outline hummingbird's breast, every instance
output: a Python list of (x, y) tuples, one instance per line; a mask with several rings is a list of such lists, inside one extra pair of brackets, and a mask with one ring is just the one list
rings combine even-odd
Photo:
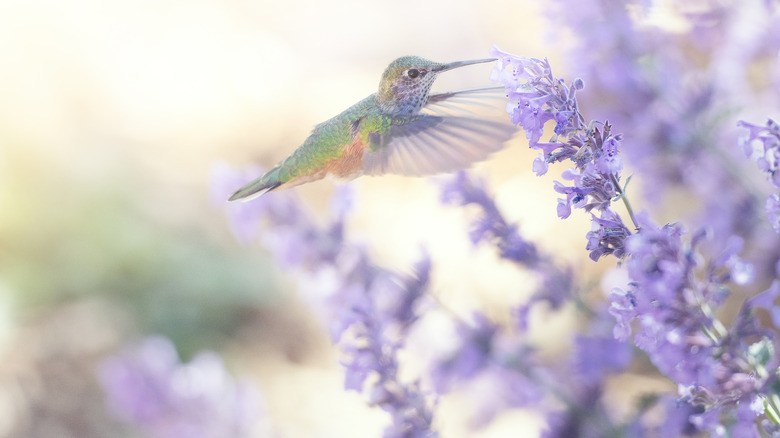
[(352, 179), (362, 174), (362, 158), (366, 143), (360, 133), (361, 123), (378, 113), (375, 96), (371, 95), (352, 106), (338, 115), (315, 126), (310, 135), (298, 149), (281, 164), (289, 174), (289, 185), (294, 185), (322, 178), (328, 175), (343, 179)]

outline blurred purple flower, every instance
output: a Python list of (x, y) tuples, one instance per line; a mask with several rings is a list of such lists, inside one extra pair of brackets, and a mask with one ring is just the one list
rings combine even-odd
[(774, 303), (775, 299), (780, 295), (780, 280), (776, 279), (772, 283), (769, 289), (750, 298), (747, 303), (750, 307), (756, 309), (760, 308), (766, 310), (770, 315), (776, 328), (780, 326), (780, 306), (776, 306)]
[(601, 401), (602, 388), (598, 385), (587, 388), (578, 395), (570, 409), (552, 411), (546, 414), (547, 428), (542, 431), (541, 438), (565, 438), (572, 437), (595, 438), (617, 436), (621, 436), (641, 438), (645, 436), (644, 429), (638, 421), (633, 421), (624, 426), (615, 424), (607, 415), (607, 410)]
[[(436, 437), (432, 428), (432, 412), (428, 401), (416, 383), (401, 383), (398, 374), (398, 350), (402, 347), (408, 327), (417, 319), (416, 306), (427, 290), (431, 266), (427, 252), (415, 265), (413, 275), (401, 275), (375, 266), (364, 249), (344, 240), (344, 222), (351, 207), (352, 192), (348, 184), (338, 187), (330, 203), (332, 220), (324, 225), (317, 224), (291, 191), (279, 192), (250, 201), (261, 205), (246, 212), (234, 202), (226, 206), (231, 225), (240, 231), (261, 224), (264, 231), (260, 237), (282, 266), (296, 271), (301, 282), (301, 292), (321, 316), (329, 330), (332, 339), (344, 352), (345, 389), (368, 393), (370, 404), (378, 406), (390, 414), (393, 423), (385, 430), (385, 437)], [(224, 167), (216, 176), (234, 183), (237, 179)], [(213, 186), (224, 187), (226, 182), (217, 180)]]
[(492, 346), (498, 327), (482, 314), (473, 313), (473, 325), (459, 324), (457, 328), (459, 347), (453, 356), (440, 362), (438, 368), (432, 373), (434, 388), (438, 393), (446, 393), (453, 382), (468, 380), (477, 374), (489, 364), (492, 351)]
[(770, 224), (776, 232), (780, 233), (780, 195), (776, 194), (771, 194), (767, 199), (765, 205), (765, 209), (767, 213)]
[[(780, 126), (770, 118), (764, 126), (739, 121), (738, 125), (748, 130), (747, 134), (741, 137), (739, 141), (743, 151), (748, 158), (752, 158), (756, 163), (759, 169), (765, 173), (768, 179), (775, 188), (780, 189)], [(780, 234), (780, 194), (774, 193), (769, 196), (765, 203), (765, 209), (770, 223), (776, 232)], [(760, 143), (759, 147), (754, 146), (756, 142)]]
[[(764, 411), (760, 398), (756, 399), (760, 402), (756, 405), (756, 402), (751, 403), (743, 402), (737, 406), (735, 415), (736, 423), (731, 430), (732, 436), (736, 437), (755, 438), (761, 438), (756, 425), (757, 416)], [(760, 408), (756, 410), (756, 406)]]
[(514, 311), (516, 327), (526, 331), (528, 314), (532, 306), (540, 302), (547, 302), (552, 310), (557, 310), (570, 296), (573, 286), (573, 274), (570, 269), (558, 267), (549, 255), (540, 254), (535, 245), (521, 236), (516, 225), (507, 223), (492, 197), (488, 192), (482, 180), (472, 177), (468, 173), (460, 171), (442, 186), (442, 202), (461, 205), (477, 204), (481, 209), (481, 215), (473, 222), (470, 237), (474, 245), (484, 241), (492, 242), (498, 249), (501, 257), (533, 270), (540, 280), (539, 285), (531, 297)]
[(212, 166), (211, 173), (211, 200), (214, 205), (227, 206), (226, 210), (230, 228), (237, 240), (242, 243), (248, 243), (254, 240), (259, 234), (259, 224), (256, 219), (265, 211), (267, 203), (260, 198), (259, 202), (244, 202), (228, 204), (226, 200), (237, 188), (249, 181), (262, 170), (256, 168), (251, 168), (241, 172), (234, 170), (227, 163), (221, 162)]
[(487, 192), (483, 181), (470, 177), (465, 171), (460, 171), (451, 179), (442, 186), (442, 201), (446, 203), (462, 205), (476, 204), (481, 208), (482, 214), (473, 224), (469, 236), (474, 245), (484, 241), (494, 242), (499, 249), (501, 257), (529, 267), (537, 265), (540, 261), (535, 245), (521, 237), (517, 230), (517, 226), (508, 224), (500, 212), (491, 196)]
[(696, 436), (698, 432), (696, 426), (691, 423), (691, 417), (696, 414), (701, 412), (703, 408), (694, 406), (688, 403), (682, 403), (677, 399), (668, 394), (660, 396), (657, 404), (664, 413), (664, 420), (653, 430), (654, 434), (650, 436), (665, 437), (673, 437)]
[(474, 312), (469, 322), (458, 321), (456, 327), (457, 347), (437, 360), (429, 375), (435, 391), (441, 395), (458, 390), (465, 390), (472, 394), (473, 408), (469, 419), (471, 428), (481, 428), (488, 424), (497, 415), (508, 408), (537, 406), (545, 396), (547, 385), (541, 376), (544, 372), (535, 363), (534, 353), (517, 338), (508, 333), (481, 313)]
[(575, 337), (574, 342), (573, 368), (585, 385), (596, 383), (600, 384), (608, 374), (624, 370), (629, 364), (633, 357), (631, 346), (625, 342), (621, 342), (610, 336), (584, 336), (580, 335)]
[(613, 331), (614, 338), (621, 341), (625, 341), (631, 336), (631, 322), (638, 316), (637, 305), (637, 299), (631, 291), (625, 291), (615, 287), (610, 293), (609, 298), (610, 302), (609, 313), (615, 318), (616, 322)]
[(539, 286), (535, 287), (535, 291), (527, 301), (514, 309), (513, 314), (515, 325), (521, 332), (525, 332), (528, 328), (528, 316), (530, 311), (533, 306), (539, 303), (546, 303), (550, 310), (559, 310), (561, 307), (572, 299), (572, 295), (576, 288), (574, 281), (574, 274), (570, 268), (562, 268), (551, 262), (548, 262), (536, 268), (534, 272), (539, 278)]
[(108, 404), (119, 417), (153, 437), (164, 438), (190, 438), (245, 437), (256, 436), (261, 425), (257, 420), (261, 411), (259, 395), (246, 383), (236, 381), (227, 373), (221, 360), (216, 354), (209, 352), (198, 353), (189, 363), (181, 363), (173, 345), (167, 338), (153, 337), (105, 361), (99, 371), (100, 380), (108, 399)]

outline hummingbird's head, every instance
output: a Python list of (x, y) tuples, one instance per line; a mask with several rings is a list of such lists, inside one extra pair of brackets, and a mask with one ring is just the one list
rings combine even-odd
[(385, 70), (381, 79), (377, 96), (380, 106), (383, 112), (396, 115), (410, 114), (417, 114), (426, 102), (428, 94), (437, 74), (434, 68), (442, 65), (418, 56), (404, 56), (393, 61)]
[(496, 59), (485, 59), (469, 61), (462, 61), (445, 64), (434, 62), (418, 56), (404, 56), (393, 61), (385, 70), (381, 79), (377, 96), (380, 109), (386, 114), (399, 115), (413, 115), (418, 113), (425, 104), (434, 81), (439, 73), (459, 67), (472, 64), (494, 61)]

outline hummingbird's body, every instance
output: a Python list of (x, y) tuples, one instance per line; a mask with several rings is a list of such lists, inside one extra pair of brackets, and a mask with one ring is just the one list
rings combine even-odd
[(441, 64), (417, 57), (408, 56), (395, 60), (384, 72), (378, 92), (365, 98), (338, 115), (315, 126), (310, 135), (299, 148), (265, 174), (244, 186), (231, 196), (229, 200), (252, 198), (271, 190), (289, 187), (317, 180), (329, 175), (344, 179), (352, 179), (364, 174), (375, 175), (390, 173), (409, 175), (425, 175), (461, 169), (501, 148), (515, 131), (501, 108), (500, 121), (482, 117), (473, 111), (497, 106), (484, 103), (487, 97), (503, 103), (505, 96), (501, 87), (496, 87), (430, 94), (430, 89), (438, 73), (464, 65), (492, 61), (492, 59)]

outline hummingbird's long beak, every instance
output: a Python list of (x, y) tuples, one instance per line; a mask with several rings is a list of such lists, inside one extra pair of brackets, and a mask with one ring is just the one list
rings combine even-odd
[(432, 68), (431, 71), (438, 73), (449, 70), (464, 66), (481, 63), (485, 63), (489, 62), (496, 61), (496, 58), (491, 58), (487, 59), (483, 59), (464, 61), (459, 61), (441, 65), (437, 67)]

